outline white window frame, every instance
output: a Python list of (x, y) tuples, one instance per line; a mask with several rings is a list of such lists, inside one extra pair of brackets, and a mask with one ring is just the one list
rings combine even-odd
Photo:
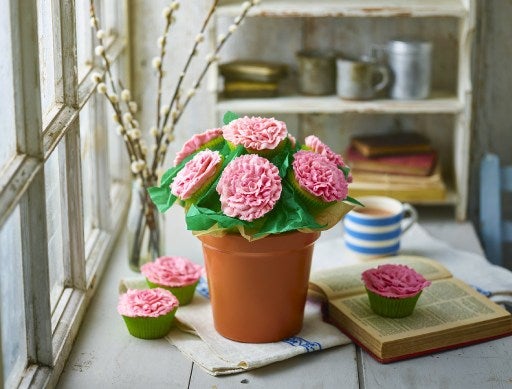
[[(95, 85), (89, 76), (92, 71), (99, 71), (93, 66), (81, 82), (77, 75), (77, 47), (75, 31), (75, 2), (68, 0), (52, 0), (52, 6), (56, 100), (44, 129), (41, 109), (37, 19), (37, 2), (32, 0), (9, 0), (2, 8), (10, 14), (12, 52), (2, 60), (12, 60), (15, 122), (15, 130), (2, 136), (16, 136), (17, 153), (0, 172), (0, 230), (17, 207), (21, 216), (22, 280), (24, 291), (24, 310), (26, 326), (27, 356), (25, 372), (9, 379), (17, 387), (54, 387), (69, 354), (87, 305), (95, 289), (126, 216), (130, 192), (128, 182), (112, 182), (108, 169), (101, 169), (108, 157), (108, 151), (93, 150), (93, 170), (94, 184), (87, 188), (88, 193), (94, 189), (94, 206), (97, 216), (97, 225), (88, 239), (84, 238), (79, 112), (90, 98), (93, 112), (91, 122), (93, 126), (106, 128), (109, 118), (103, 104), (94, 93)], [(55, 308), (51, 309), (50, 298), (48, 244), (47, 234), (44, 165), (52, 153), (58, 153), (61, 180), (64, 272), (65, 283)], [(126, 32), (129, 6), (119, 1), (116, 28), (118, 32), (107, 49), (109, 57), (125, 66), (123, 73), (129, 77)], [(2, 369), (1, 334), (0, 330), (0, 388), (8, 377)], [(94, 131), (100, 142), (107, 142), (107, 135), (100, 131)], [(96, 0), (97, 11), (100, 17), (100, 0)], [(119, 158), (126, 162), (126, 156), (119, 154)], [(2, 261), (10, 259), (8, 254)], [(127, 177), (129, 171), (125, 162)]]

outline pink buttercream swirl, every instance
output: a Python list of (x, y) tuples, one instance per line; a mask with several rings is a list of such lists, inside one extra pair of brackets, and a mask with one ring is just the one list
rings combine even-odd
[(241, 145), (250, 150), (262, 150), (275, 149), (282, 140), (286, 138), (287, 134), (286, 124), (273, 118), (249, 117), (248, 116), (231, 121), (228, 125), (223, 127), (223, 134), (224, 138), (235, 145)]
[(199, 265), (192, 262), (186, 258), (177, 256), (169, 256), (165, 257), (158, 257), (155, 261), (144, 264), (141, 268), (141, 273), (150, 281), (155, 284), (168, 287), (180, 287), (190, 285), (198, 281), (202, 273), (202, 266)]
[(120, 295), (117, 308), (119, 314), (129, 317), (157, 317), (168, 314), (170, 312), (179, 305), (178, 299), (173, 294), (166, 290), (161, 288), (139, 290), (137, 289), (130, 289), (125, 293)]
[(432, 283), (426, 280), (422, 275), (405, 265), (389, 264), (385, 264), (372, 269), (365, 270), (362, 274), (362, 279), (365, 284), (367, 289), (381, 296), (395, 298), (405, 298), (414, 296)]
[(325, 156), (312, 151), (301, 150), (294, 154), (294, 160), (292, 165), (295, 177), (300, 187), (304, 189), (313, 195), (318, 197), (327, 202), (337, 201), (345, 199), (348, 193), (348, 183), (342, 171)]
[(184, 201), (194, 195), (210, 178), (214, 177), (217, 170), (217, 166), (221, 161), (221, 157), (218, 151), (214, 151), (208, 149), (198, 152), (190, 161), (188, 161), (185, 165), (182, 170), (178, 172), (171, 185), (171, 193)]
[[(313, 135), (311, 135), (305, 138), (305, 145), (310, 149), (315, 152), (325, 156), (332, 162), (338, 166), (339, 168), (347, 166), (344, 161), (341, 155), (336, 153), (328, 146), (324, 143), (317, 137)], [(349, 172), (346, 178), (348, 183), (352, 183), (353, 179), (352, 174)]]
[(200, 134), (196, 134), (191, 137), (183, 146), (181, 150), (177, 153), (174, 162), (174, 166), (176, 166), (183, 161), (186, 157), (190, 155), (194, 152), (198, 150), (207, 143), (216, 138), (222, 136), (222, 129), (218, 128), (219, 129), (210, 129)]
[(305, 144), (308, 148), (317, 153), (325, 156), (328, 160), (332, 162), (337, 166), (344, 167), (345, 165), (343, 158), (338, 154), (332, 151), (332, 149), (324, 143), (317, 137), (313, 135), (305, 137)]
[(250, 154), (238, 157), (231, 161), (225, 169), (221, 176), (216, 189), (220, 196), (221, 208), (225, 215), (232, 217), (236, 217), (242, 220), (249, 221), (260, 218), (272, 209), (280, 197), (282, 189), (278, 168), (266, 159), (255, 154)]

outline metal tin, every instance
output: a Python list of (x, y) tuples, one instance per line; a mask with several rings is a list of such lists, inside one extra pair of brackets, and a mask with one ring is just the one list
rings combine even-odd
[(428, 97), (430, 93), (431, 81), (431, 73), (432, 43), (424, 41), (412, 41), (396, 40), (388, 42), (386, 48), (388, 63), (394, 79), (390, 89), (390, 96), (394, 99), (423, 99)]
[(276, 82), (286, 76), (288, 71), (288, 66), (285, 64), (272, 63), (268, 62), (251, 60), (237, 60), (219, 65), (220, 74), (228, 81), (271, 82)]
[(308, 95), (327, 95), (334, 94), (336, 89), (336, 66), (334, 53), (326, 53), (314, 50), (301, 51), (296, 54), (298, 61), (298, 84), (300, 93)]

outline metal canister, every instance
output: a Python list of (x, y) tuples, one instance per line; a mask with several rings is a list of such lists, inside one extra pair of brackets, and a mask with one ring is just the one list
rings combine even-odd
[(431, 81), (432, 43), (425, 41), (412, 41), (396, 40), (388, 42), (386, 48), (388, 63), (394, 80), (391, 85), (390, 92), (391, 99), (423, 99), (428, 97), (430, 93)]
[(336, 66), (334, 53), (328, 52), (324, 52), (313, 50), (301, 51), (297, 53), (298, 65), (298, 80), (299, 92), (306, 95), (327, 95), (334, 94), (336, 89)]

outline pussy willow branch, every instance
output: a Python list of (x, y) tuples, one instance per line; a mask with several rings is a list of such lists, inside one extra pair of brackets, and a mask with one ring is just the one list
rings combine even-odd
[[(157, 139), (157, 148), (153, 157), (153, 161), (151, 171), (155, 174), (158, 166), (163, 164), (165, 157), (165, 151), (172, 138), (168, 136), (163, 137), (166, 133), (163, 130), (170, 116), (171, 118), (171, 124), (169, 127), (169, 133), (174, 132), (174, 128), (197, 89), (200, 85), (212, 63), (218, 59), (217, 55), (225, 43), (243, 21), (252, 7), (259, 4), (260, 0), (253, 0), (245, 2), (241, 13), (234, 19), (234, 23), (229, 28), (227, 33), (221, 37), (214, 50), (210, 55), (194, 85), (187, 95), (181, 107), (177, 107), (178, 98), (181, 85), (192, 60), (196, 54), (197, 47), (200, 42), (197, 38), (181, 74), (172, 99), (169, 105), (169, 111), (166, 115), (162, 126), (162, 130)], [(200, 32), (201, 36), (204, 32), (218, 4), (218, 0), (215, 0), (210, 9), (204, 21)], [(164, 152), (160, 153), (161, 148)]]
[[(157, 70), (158, 79), (157, 82), (157, 92), (156, 115), (156, 127), (158, 131), (160, 129), (160, 125), (161, 113), (160, 114), (161, 107), (162, 85), (163, 78), (164, 74), (162, 69), (162, 65), (160, 65)], [(160, 47), (160, 58), (163, 64), (163, 62), (166, 52), (165, 48), (167, 40), (167, 36), (173, 19), (174, 8), (170, 8), (168, 13), (166, 17), (166, 22), (163, 33), (161, 37), (163, 40)]]
[[(248, 6), (244, 7), (240, 15), (235, 18), (233, 25), (230, 26), (226, 35), (222, 36), (219, 40), (212, 54), (210, 54), (208, 59), (199, 76), (192, 87), (191, 92), (194, 92), (200, 85), (212, 63), (218, 59), (218, 54), (226, 42), (243, 21), (251, 8), (259, 3), (259, 0), (251, 0)], [(180, 110), (175, 110), (171, 120), (171, 131), (173, 131), (176, 124), (180, 118), (189, 102), (194, 95), (194, 93), (188, 93)], [(156, 163), (162, 165), (165, 159), (163, 155)], [(163, 141), (166, 148), (170, 142), (167, 136)], [(152, 171), (156, 172), (156, 165), (152, 164)], [(159, 154), (155, 152), (154, 161)], [(183, 77), (179, 77), (181, 82)], [(192, 52), (191, 57), (193, 56), (194, 52)], [(184, 76), (183, 72), (180, 76)], [(160, 143), (158, 143), (159, 147)], [(172, 111), (172, 104), (171, 109)]]
[[(212, 63), (218, 60), (217, 55), (227, 40), (237, 28), (253, 6), (259, 3), (259, 0), (252, 0), (244, 2), (242, 11), (235, 19), (228, 32), (220, 38), (213, 52), (209, 57), (192, 88), (182, 103), (181, 96), (182, 84), (192, 62), (197, 53), (198, 46), (204, 39), (204, 33), (218, 5), (219, 0), (214, 0), (205, 18), (181, 73), (169, 104), (164, 111), (161, 106), (162, 88), (164, 73), (162, 67), (162, 61), (166, 52), (167, 36), (173, 20), (173, 11), (177, 9), (178, 5), (177, 1), (173, 1), (170, 7), (165, 8), (166, 24), (159, 42), (161, 49), (157, 67), (157, 99), (156, 106), (157, 112), (156, 127), (152, 132), (155, 140), (153, 157), (151, 166), (149, 166), (149, 159), (141, 143), (138, 122), (133, 119), (131, 106), (134, 102), (126, 102), (126, 112), (124, 116), (111, 69), (111, 62), (106, 53), (103, 43), (104, 33), (99, 34), (101, 30), (94, 6), (94, 0), (90, 0), (90, 13), (92, 24), (100, 45), (96, 54), (101, 57), (104, 63), (106, 74), (112, 93), (108, 93), (105, 84), (99, 89), (104, 76), (97, 80), (98, 91), (106, 95), (114, 111), (114, 119), (119, 125), (118, 130), (123, 139), (132, 164), (132, 172), (140, 177), (145, 188), (154, 185), (157, 178), (156, 170), (163, 163), (168, 145), (172, 140), (175, 126), (206, 74)], [(171, 117), (171, 126), (166, 125)], [(123, 88), (119, 80), (119, 85)]]
[[(156, 179), (156, 170), (160, 160), (165, 159), (164, 156), (160, 157), (162, 146), (162, 140), (165, 136), (165, 146), (167, 146), (170, 142), (168, 135), (169, 135), (164, 129), (168, 121), (170, 115), (172, 111), (177, 111), (173, 108), (179, 97), (182, 83), (192, 61), (197, 52), (197, 49), (202, 40), (198, 37), (203, 37), (206, 29), (216, 9), (219, 0), (214, 0), (202, 24), (200, 31), (195, 40), (193, 46), (182, 70), (179, 76), (179, 78), (172, 97), (168, 105), (169, 110), (165, 113), (161, 127), (159, 120), (157, 124), (157, 130), (158, 130), (155, 141), (157, 147), (153, 156), (153, 159), (151, 167), (151, 171), (153, 174), (153, 178)], [(176, 122), (174, 119), (169, 131), (171, 134), (174, 130), (174, 126)]]
[[(181, 73), (173, 95), (169, 104), (169, 107), (172, 108), (175, 102), (178, 92), (180, 89), (184, 78), (193, 59), (197, 52), (198, 47), (201, 42), (201, 39), (196, 39), (190, 53)], [(202, 24), (198, 37), (200, 36), (202, 37), (216, 9), (219, 0), (214, 0)], [(163, 121), (162, 128), (165, 126), (169, 118), (170, 110), (165, 116)]]
[[(114, 111), (115, 121), (119, 124), (120, 132), (125, 144), (131, 162), (143, 161), (145, 167), (139, 171), (134, 173), (139, 176), (145, 187), (147, 184), (147, 178), (149, 175), (147, 171), (147, 164), (146, 159), (141, 147), (139, 139), (135, 138), (133, 139), (128, 133), (128, 129), (136, 129), (133, 119), (129, 119), (126, 125), (119, 102), (119, 98), (111, 70), (111, 63), (104, 49), (102, 51), (97, 53), (103, 60), (106, 71), (106, 76), (111, 87), (113, 94), (105, 93), (110, 104)], [(98, 18), (95, 11), (94, 0), (90, 0), (90, 15), (93, 27), (96, 33), (100, 46), (104, 48), (103, 44), (103, 38), (98, 32), (101, 30)], [(126, 128), (129, 124), (130, 128)]]

